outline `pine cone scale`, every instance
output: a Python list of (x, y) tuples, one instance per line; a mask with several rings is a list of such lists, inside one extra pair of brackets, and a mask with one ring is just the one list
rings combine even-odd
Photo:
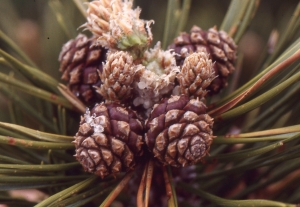
[(174, 124), (170, 125), (170, 126), (167, 131), (168, 133), (167, 132), (169, 140), (170, 141), (171, 141), (177, 137), (181, 136), (182, 138), (181, 133), (182, 131), (185, 125), (186, 124), (175, 123), (177, 124)]
[(107, 166), (110, 166), (113, 161), (113, 156), (110, 150), (106, 149), (102, 147), (101, 146), (101, 151), (102, 157)]
[(81, 146), (82, 146), (89, 149), (92, 148), (96, 149), (97, 147), (98, 149), (98, 146), (95, 142), (93, 138), (89, 137), (85, 139), (81, 144)]
[(226, 62), (228, 60), (226, 56), (224, 51), (221, 49), (215, 46), (211, 46), (210, 48), (212, 53), (212, 56), (219, 60), (220, 61)]
[(177, 146), (178, 146), (178, 150), (180, 157), (182, 157), (187, 149), (189, 144), (188, 143), (188, 138), (183, 138), (179, 140)]
[(99, 80), (98, 74), (96, 68), (90, 67), (86, 68), (83, 72), (83, 84), (94, 84), (98, 82), (96, 81), (100, 81)]
[(80, 82), (80, 77), (82, 73), (81, 74), (82, 68), (82, 66), (80, 65), (74, 68), (73, 69), (70, 73), (69, 71), (69, 82), (72, 86), (72, 84), (76, 84)]
[(166, 115), (165, 120), (165, 125), (168, 126), (169, 126), (176, 123), (176, 120), (180, 119), (178, 118), (181, 117), (184, 112), (185, 111), (179, 110), (171, 109), (173, 110), (169, 110), (166, 114), (165, 117)]
[(109, 147), (108, 146), (108, 138), (104, 135), (106, 134), (100, 133), (96, 134), (95, 134), (91, 136), (99, 146)]
[(182, 108), (188, 103), (189, 99), (189, 98), (185, 96), (174, 96), (169, 99), (168, 98), (166, 110), (169, 111), (175, 109), (180, 109)]
[(91, 159), (94, 163), (94, 165), (98, 165), (100, 163), (101, 159), (101, 157), (98, 151), (96, 150), (90, 149), (89, 148), (88, 153)]
[(221, 43), (218, 33), (214, 28), (212, 28), (208, 30), (207, 37), (206, 37), (208, 41), (209, 42), (213, 44), (218, 45)]
[(92, 127), (88, 124), (86, 123), (85, 123), (81, 125), (79, 129), (79, 132), (84, 135), (88, 135), (92, 133), (93, 131)]
[(125, 147), (124, 143), (117, 139), (113, 138), (112, 138), (111, 142), (112, 150), (117, 156), (121, 157), (125, 149)]
[(161, 133), (157, 136), (156, 143), (156, 149), (160, 151), (163, 151), (167, 145), (168, 140), (166, 135), (166, 131), (165, 131)]

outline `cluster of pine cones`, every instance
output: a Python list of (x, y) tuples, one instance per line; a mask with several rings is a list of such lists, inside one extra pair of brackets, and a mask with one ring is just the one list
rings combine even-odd
[(145, 156), (154, 158), (159, 165), (170, 165), (174, 167), (182, 167), (192, 165), (200, 161), (208, 154), (213, 138), (213, 120), (206, 112), (205, 97), (217, 93), (227, 85), (227, 78), (234, 69), (233, 65), (236, 58), (236, 46), (233, 40), (223, 31), (218, 31), (215, 27), (205, 31), (196, 26), (191, 29), (190, 33), (181, 33), (169, 47), (167, 51), (162, 50), (158, 42), (153, 49), (149, 49), (152, 39), (150, 25), (153, 21), (146, 21), (139, 18), (140, 8), (132, 9), (132, 1), (123, 1), (97, 0), (89, 3), (87, 13), (87, 23), (82, 26), (90, 30), (93, 36), (89, 38), (82, 34), (71, 40), (64, 45), (59, 57), (62, 79), (68, 82), (68, 87), (87, 107), (86, 113), (81, 118), (79, 129), (75, 137), (76, 155), (77, 160), (82, 164), (85, 170), (103, 177), (134, 169)]

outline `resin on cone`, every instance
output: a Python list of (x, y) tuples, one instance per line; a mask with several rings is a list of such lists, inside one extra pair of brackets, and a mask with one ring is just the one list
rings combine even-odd
[(75, 156), (82, 165), (86, 172), (87, 171), (93, 173), (102, 177), (102, 178), (109, 175), (115, 175), (121, 172), (125, 172), (133, 169), (136, 165), (136, 159), (143, 154), (143, 148), (142, 150), (144, 132), (143, 125), (137, 117), (135, 112), (118, 104), (106, 104), (102, 103), (96, 105), (91, 111), (87, 110), (85, 115), (81, 119), (79, 130), (76, 134), (74, 144), (75, 142), (76, 152)]

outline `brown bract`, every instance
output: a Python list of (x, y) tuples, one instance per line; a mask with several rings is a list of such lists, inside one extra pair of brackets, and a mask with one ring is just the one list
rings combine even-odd
[(114, 175), (118, 173), (130, 170), (134, 168), (136, 164), (136, 158), (143, 154), (142, 146), (143, 144), (143, 124), (138, 119), (134, 111), (125, 108), (118, 104), (106, 104), (102, 103), (96, 105), (91, 111), (87, 110), (86, 114), (81, 119), (79, 130), (75, 137), (75, 142), (76, 152), (75, 156), (82, 165), (86, 171), (97, 174), (103, 178), (108, 175)]
[(164, 165), (170, 165), (176, 167), (182, 167), (194, 164), (200, 161), (208, 152), (213, 139), (212, 130), (213, 120), (210, 116), (206, 114), (206, 105), (198, 99), (191, 99), (185, 95), (175, 96), (165, 99), (159, 104), (155, 105), (146, 124), (146, 134), (145, 139), (149, 149), (154, 155), (155, 158)]

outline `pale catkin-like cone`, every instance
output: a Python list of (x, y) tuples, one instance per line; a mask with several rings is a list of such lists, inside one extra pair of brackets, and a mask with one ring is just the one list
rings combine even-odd
[(209, 59), (209, 54), (205, 52), (196, 52), (198, 53), (193, 53), (186, 57), (180, 72), (176, 75), (181, 89), (181, 93), (195, 98), (203, 98), (208, 92), (207, 88), (216, 77), (211, 59)]
[(105, 0), (99, 0), (88, 3), (87, 16), (87, 22), (82, 26), (91, 31), (94, 35), (98, 37), (98, 44), (105, 47), (112, 49), (127, 50), (131, 50), (136, 47), (142, 50), (149, 46), (153, 39), (151, 30), (149, 25), (154, 21), (146, 21), (139, 18), (141, 10), (138, 8), (132, 10), (133, 1), (131, 0), (124, 1), (120, 0), (109, 1)]
[(103, 83), (98, 89), (97, 87), (97, 92), (101, 94), (106, 100), (115, 101), (122, 101), (131, 97), (132, 91), (132, 83), (135, 77), (136, 72), (144, 66), (134, 64), (132, 56), (126, 52), (120, 51), (118, 52), (113, 52), (109, 53), (107, 57), (107, 61), (103, 67), (103, 71), (99, 73), (101, 79)]

